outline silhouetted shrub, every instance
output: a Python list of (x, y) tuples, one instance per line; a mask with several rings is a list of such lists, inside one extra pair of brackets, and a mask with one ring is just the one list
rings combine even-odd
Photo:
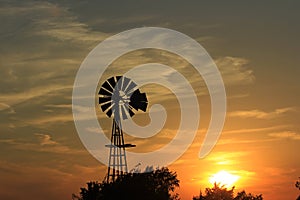
[(207, 188), (206, 187), (204, 196), (201, 192), (200, 195), (197, 197), (193, 197), (193, 200), (263, 200), (263, 199), (262, 195), (258, 195), (254, 196), (250, 193), (248, 194), (244, 191), (240, 192), (239, 191), (235, 197), (234, 196), (234, 187), (233, 187), (230, 189), (225, 188), (224, 186), (220, 186), (216, 184), (213, 184), (215, 185), (211, 188)]
[(94, 182), (87, 182), (87, 188), (81, 188), (80, 196), (73, 195), (73, 198), (76, 198), (80, 200), (113, 200), (117, 199), (144, 200), (174, 200), (179, 198), (177, 194), (172, 195), (176, 187), (179, 187), (179, 181), (175, 172), (171, 172), (168, 168), (160, 168), (162, 169), (157, 169), (151, 172), (141, 173), (129, 173), (123, 176), (118, 178), (115, 182), (110, 182), (108, 183), (104, 181), (102, 183)]

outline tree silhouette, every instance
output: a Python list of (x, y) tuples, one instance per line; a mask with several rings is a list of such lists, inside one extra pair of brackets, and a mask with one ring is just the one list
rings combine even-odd
[(88, 182), (87, 184), (87, 188), (81, 188), (80, 197), (81, 195), (80, 199), (85, 200), (93, 200), (100, 199), (101, 194), (101, 190), (103, 185), (97, 182)]
[(178, 194), (172, 195), (176, 187), (179, 187), (179, 181), (175, 172), (171, 172), (168, 168), (160, 168), (162, 169), (157, 169), (151, 172), (141, 173), (129, 173), (119, 178), (114, 182), (106, 183), (104, 180), (102, 183), (94, 182), (87, 182), (87, 188), (81, 188), (80, 197), (72, 196), (80, 200), (108, 200), (123, 199), (138, 200), (142, 199), (147, 200), (174, 200), (178, 199)]
[(254, 196), (250, 193), (248, 194), (244, 191), (240, 192), (239, 191), (234, 199), (235, 200), (263, 200), (263, 198), (261, 194), (259, 195)]
[(296, 188), (298, 188), (300, 191), (300, 176), (298, 182), (297, 180), (295, 184)]
[(232, 200), (233, 198), (233, 194), (234, 186), (233, 188), (229, 190), (223, 186), (220, 186), (215, 183), (213, 187), (211, 188), (206, 188), (205, 191), (205, 195), (203, 196), (201, 192), (199, 197), (193, 197), (193, 200)]
[[(295, 184), (296, 188), (298, 188), (300, 191), (300, 176), (298, 182), (297, 180)], [(298, 200), (300, 200), (300, 194), (297, 199)]]
[(234, 196), (234, 187), (233, 187), (230, 189), (228, 189), (223, 186), (219, 186), (216, 182), (212, 188), (206, 188), (205, 190), (205, 194), (200, 193), (200, 196), (198, 197), (193, 197), (193, 200), (263, 200), (262, 195), (254, 196), (250, 193), (248, 194), (244, 191), (240, 192), (239, 191), (235, 197)]

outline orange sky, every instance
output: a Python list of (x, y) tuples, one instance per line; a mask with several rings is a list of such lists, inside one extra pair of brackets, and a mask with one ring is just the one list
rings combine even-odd
[[(157, 50), (144, 50), (132, 52), (115, 60), (100, 79), (99, 84), (110, 76), (123, 74), (136, 65), (151, 62), (158, 62), (172, 67), (187, 77), (196, 93), (200, 105), (201, 117), (197, 134), (190, 148), (174, 163), (168, 167), (177, 172), (180, 182), (179, 193), (183, 200), (189, 200), (210, 185), (208, 177), (220, 171), (224, 170), (240, 177), (236, 184), (237, 191), (244, 190), (256, 194), (262, 194), (266, 200), (296, 199), (299, 192), (294, 185), (300, 174), (300, 158), (298, 153), (300, 143), (299, 108), (299, 56), (295, 53), (299, 52), (299, 3), (295, 1), (250, 2), (246, 3), (212, 3), (168, 1), (134, 2), (89, 2), (57, 1), (1, 1), (0, 6), (0, 18), (2, 27), (0, 31), (0, 120), (0, 196), (4, 199), (70, 199), (72, 193), (78, 193), (80, 188), (89, 180), (103, 180), (107, 168), (90, 155), (81, 143), (74, 125), (72, 113), (72, 91), (76, 73), (87, 54), (99, 43), (111, 35), (136, 27), (155, 26), (173, 29), (188, 35), (203, 45), (215, 62), (223, 77), (227, 95), (227, 114), (223, 131), (217, 144), (208, 156), (202, 159), (197, 157), (209, 124), (210, 114), (210, 101), (206, 86), (202, 79), (186, 61), (170, 53)], [(156, 103), (160, 103), (166, 108), (168, 116), (164, 129), (155, 136), (144, 140), (126, 136), (126, 141), (137, 144), (136, 152), (148, 152), (162, 147), (173, 138), (180, 120), (178, 102), (169, 89), (155, 85), (148, 85), (140, 89), (148, 95), (149, 107)], [(100, 123), (106, 131), (110, 130), (111, 122), (99, 109), (97, 115)], [(148, 113), (138, 113), (133, 120), (142, 125), (149, 123)]]

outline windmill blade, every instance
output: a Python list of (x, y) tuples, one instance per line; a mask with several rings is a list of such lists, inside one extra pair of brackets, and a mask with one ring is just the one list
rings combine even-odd
[(103, 96), (105, 97), (99, 97), (99, 104), (107, 103), (112, 101), (111, 97)]
[(109, 102), (105, 104), (103, 104), (102, 103), (101, 108), (104, 113), (108, 108), (110, 108), (112, 104)]
[(135, 113), (130, 109), (128, 110), (131, 117), (135, 115)]
[(102, 87), (111, 92), (113, 92), (114, 88), (110, 85), (108, 81), (105, 81), (103, 85), (102, 86)]
[(111, 117), (112, 115), (112, 109), (109, 109), (106, 113), (108, 117)]
[(130, 80), (130, 79), (126, 77), (123, 77), (123, 84), (121, 90), (124, 91), (126, 91), (124, 90), (128, 87)]
[(113, 87), (110, 82), (108, 80), (106, 81), (109, 85), (111, 89), (112, 88), (114, 92), (114, 85)]
[(101, 88), (99, 92), (99, 95), (110, 96), (112, 95), (112, 92), (111, 92), (106, 89), (102, 87)]
[(123, 77), (121, 76), (116, 76), (115, 79), (116, 83), (115, 86), (115, 90), (116, 90), (120, 91), (121, 87), (120, 88), (122, 80), (119, 80)]
[(117, 76), (117, 83), (115, 87), (118, 91), (122, 91), (123, 84), (124, 78), (123, 76)]
[(122, 119), (125, 119), (123, 120), (128, 119), (129, 113), (128, 115), (128, 111), (127, 113), (126, 110), (125, 106), (121, 106), (122, 115)]
[(117, 81), (120, 81), (118, 80), (124, 76), (117, 76), (115, 77)]
[(133, 91), (137, 86), (132, 80), (128, 85), (124, 91), (126, 95), (127, 94), (128, 95), (132, 93)]
[(107, 80), (107, 82), (112, 86), (110, 87), (115, 88), (116, 82), (115, 77), (112, 77)]
[(126, 108), (129, 113), (130, 117), (134, 116), (136, 114), (132, 111), (132, 107), (128, 105), (130, 104), (123, 104), (127, 107)]

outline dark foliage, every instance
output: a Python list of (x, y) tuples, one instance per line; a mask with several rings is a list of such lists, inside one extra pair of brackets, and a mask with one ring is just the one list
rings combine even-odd
[(107, 183), (105, 182), (100, 183), (96, 182), (91, 182), (87, 183), (87, 188), (81, 188), (80, 196), (75, 198), (81, 200), (111, 200), (120, 199), (141, 200), (139, 199), (148, 200), (173, 200), (178, 199), (178, 194), (173, 195), (170, 193), (174, 192), (175, 188), (179, 186), (179, 181), (177, 177), (176, 173), (170, 172), (168, 168), (161, 168), (163, 169), (158, 169), (151, 172), (143, 173), (129, 173), (124, 176), (119, 178), (114, 182)]
[(233, 187), (230, 189), (225, 188), (225, 187), (214, 184), (214, 187), (205, 189), (205, 194), (200, 193), (200, 196), (198, 197), (194, 197), (193, 200), (263, 200), (262, 195), (254, 196), (250, 193), (248, 194), (244, 191), (237, 193), (236, 197), (235, 195), (234, 197), (234, 187)]
[[(298, 188), (300, 191), (300, 176), (298, 182), (297, 180), (295, 184), (296, 188)], [(300, 194), (297, 199), (298, 200), (300, 200)]]
[(236, 198), (235, 196), (234, 200), (263, 200), (263, 198), (261, 194), (260, 195), (256, 195), (254, 196), (250, 193), (248, 194), (244, 191), (237, 193)]
[(298, 188), (300, 191), (300, 176), (298, 182), (297, 180), (295, 184), (296, 188)]

